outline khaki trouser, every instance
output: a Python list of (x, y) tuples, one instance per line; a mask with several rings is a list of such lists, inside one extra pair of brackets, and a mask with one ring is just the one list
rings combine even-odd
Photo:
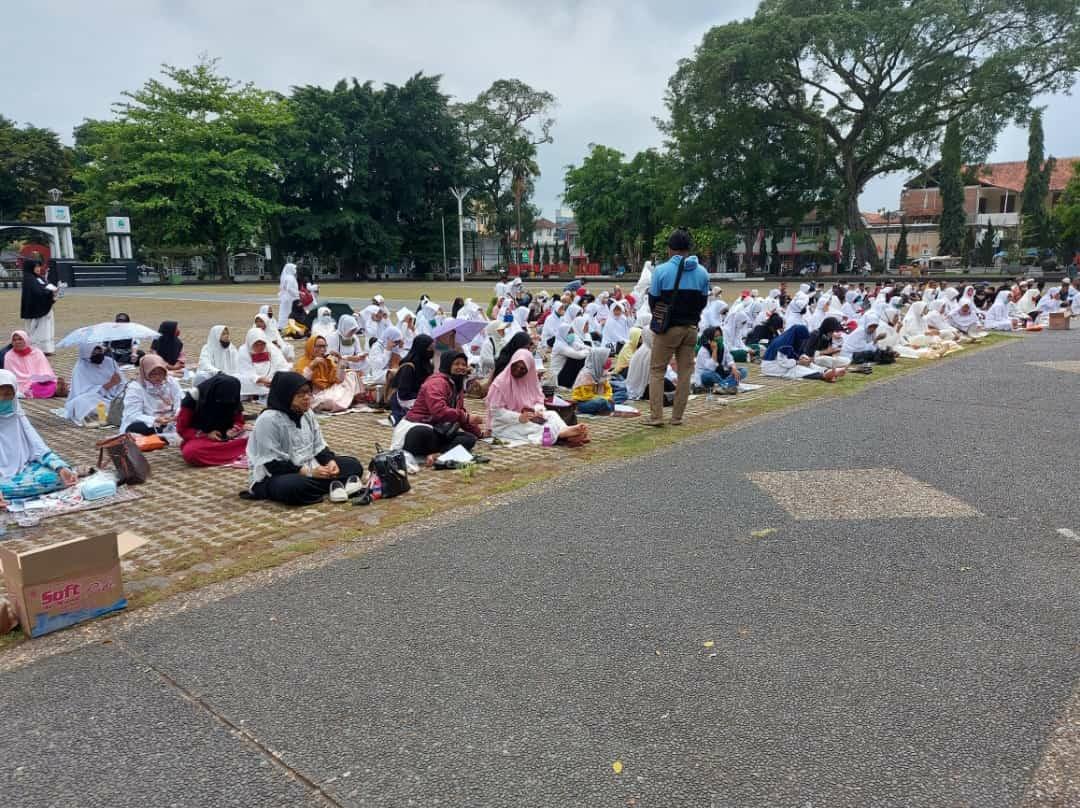
[(663, 334), (654, 334), (650, 368), (649, 396), (650, 404), (650, 415), (653, 422), (663, 421), (664, 380), (665, 372), (673, 354), (676, 359), (678, 377), (671, 421), (677, 422), (682, 420), (689, 395), (694, 365), (695, 352), (698, 333), (696, 326), (673, 326)]

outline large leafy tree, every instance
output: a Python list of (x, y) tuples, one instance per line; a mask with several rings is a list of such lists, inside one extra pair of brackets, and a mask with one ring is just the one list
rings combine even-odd
[(404, 259), (424, 270), (441, 261), (441, 217), (452, 212), (449, 188), (462, 179), (463, 148), (438, 77), (418, 74), (401, 86), (387, 85), (379, 90), (370, 83), (340, 81), (331, 89), (313, 86), (296, 87), (289, 101), (295, 123), (282, 132), (280, 147), (283, 168), (282, 195), (290, 208), (278, 221), (281, 245), (286, 251), (340, 256), (348, 269), (367, 274), (368, 269)]
[[(984, 153), (1004, 124), (1025, 115), (1033, 95), (1070, 88), (1080, 59), (1080, 0), (840, 0), (763, 0), (753, 18), (709, 30), (692, 60), (683, 63), (673, 80), (672, 95), (680, 96), (679, 75), (714, 73), (711, 105), (707, 95), (699, 105), (718, 119), (749, 110), (774, 113), (783, 127), (820, 134), (829, 146), (847, 230), (862, 231), (857, 199), (869, 180), (881, 174), (918, 169), (936, 150), (944, 127), (952, 120), (973, 122), (965, 137), (973, 154)], [(856, 237), (855, 246), (865, 257), (868, 241)]]
[(93, 218), (105, 216), (114, 198), (132, 215), (140, 240), (151, 245), (172, 246), (207, 245), (212, 249), (219, 274), (226, 275), (230, 250), (265, 241), (269, 219), (284, 209), (278, 200), (279, 167), (276, 158), (277, 131), (289, 122), (289, 110), (278, 95), (232, 81), (218, 72), (216, 60), (204, 59), (191, 68), (162, 67), (163, 79), (150, 79), (141, 89), (123, 94), (126, 100), (115, 105), (115, 118), (105, 121), (88, 121), (75, 131), (80, 164), (76, 175), (82, 186), (79, 201)]
[(1061, 256), (1064, 262), (1069, 263), (1073, 261), (1075, 253), (1080, 249), (1080, 163), (1077, 163), (1074, 175), (1067, 185), (1058, 204), (1054, 207), (1053, 216), (1054, 222), (1061, 240)]
[(1036, 248), (1040, 253), (1052, 247), (1053, 237), (1052, 219), (1048, 207), (1048, 199), (1050, 179), (1056, 162), (1052, 157), (1044, 161), (1044, 135), (1041, 110), (1034, 110), (1029, 125), (1029, 146), (1022, 200), (1022, 246)]
[(48, 191), (55, 187), (66, 193), (71, 191), (71, 151), (61, 143), (56, 133), (51, 130), (28, 125), (20, 128), (14, 122), (0, 115), (0, 221), (22, 219), (42, 220), (41, 207), (49, 203)]
[(943, 208), (940, 220), (940, 245), (939, 250), (942, 255), (960, 255), (967, 227), (964, 205), (964, 194), (962, 148), (962, 138), (958, 121), (952, 121), (946, 126), (939, 167), (939, 184)]
[(663, 155), (653, 150), (642, 152), (627, 162), (622, 152), (606, 146), (594, 144), (581, 166), (569, 166), (565, 175), (564, 202), (574, 209), (582, 241), (589, 254), (599, 259), (614, 260), (616, 255), (625, 255), (633, 266), (640, 266), (644, 256), (651, 253), (662, 223), (672, 215), (672, 180)]
[(513, 240), (511, 234), (516, 230), (518, 241), (526, 242), (531, 234), (535, 211), (528, 201), (540, 172), (536, 159), (538, 145), (552, 142), (551, 129), (555, 122), (551, 114), (556, 99), (551, 93), (535, 89), (518, 79), (500, 79), (478, 95), (474, 101), (454, 106), (454, 113), (459, 123), (468, 159), (469, 185), (475, 191), (474, 204), (488, 216), (508, 255)]
[(775, 230), (780, 224), (798, 224), (811, 209), (819, 205), (829, 208), (831, 192), (824, 138), (818, 125), (793, 125), (787, 116), (759, 100), (757, 89), (746, 74), (761, 54), (741, 53), (741, 42), (753, 35), (754, 22), (742, 22), (711, 29), (693, 59), (683, 61), (669, 83), (666, 99), (671, 118), (662, 123), (682, 185), (680, 196), (685, 216), (700, 222), (724, 223), (743, 235), (748, 262), (760, 229)]

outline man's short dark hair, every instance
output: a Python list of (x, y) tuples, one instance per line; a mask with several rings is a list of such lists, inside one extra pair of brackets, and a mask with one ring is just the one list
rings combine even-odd
[(683, 229), (677, 229), (671, 235), (668, 240), (668, 248), (677, 252), (690, 250), (691, 246), (691, 239), (689, 233)]

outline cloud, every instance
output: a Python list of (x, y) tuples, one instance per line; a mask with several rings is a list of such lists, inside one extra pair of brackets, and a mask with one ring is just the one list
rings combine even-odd
[[(0, 109), (6, 117), (55, 129), (67, 140), (84, 117), (108, 117), (112, 103), (156, 74), (162, 62), (188, 66), (204, 53), (221, 58), (222, 68), (229, 76), (286, 93), (293, 85), (316, 84), (328, 86), (345, 77), (399, 84), (418, 71), (443, 75), (443, 90), (463, 100), (474, 96), (497, 78), (517, 77), (558, 97), (554, 143), (541, 148), (537, 201), (549, 217), (558, 203), (565, 166), (582, 161), (591, 142), (615, 147), (629, 154), (662, 142), (652, 118), (664, 114), (663, 93), (679, 59), (688, 57), (708, 27), (753, 14), (756, 0), (670, 0), (549, 0), (539, 3), (516, 0), (461, 0), (453, 3), (412, 0), (319, 0), (306, 4), (268, 0), (104, 0), (77, 4), (64, 0), (6, 0), (6, 42), (50, 44), (46, 50), (14, 49), (6, 62), (8, 80), (0, 84)], [(1058, 154), (1080, 154), (1080, 135), (1069, 119), (1069, 99), (1051, 98), (1046, 119), (1048, 148)], [(898, 198), (900, 178), (890, 178), (869, 188), (863, 204), (892, 206)], [(1024, 159), (1027, 134), (1009, 131), (998, 141), (1001, 158)]]

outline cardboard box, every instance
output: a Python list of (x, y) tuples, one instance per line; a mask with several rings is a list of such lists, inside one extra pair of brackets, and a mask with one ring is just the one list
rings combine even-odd
[(121, 575), (120, 558), (146, 542), (130, 532), (76, 538), (19, 553), (0, 547), (0, 559), (9, 596), (14, 602), (20, 625), (27, 636), (36, 637), (125, 608), (127, 604)]
[(1053, 312), (1049, 314), (1049, 330), (1070, 330), (1070, 318), (1068, 312)]

